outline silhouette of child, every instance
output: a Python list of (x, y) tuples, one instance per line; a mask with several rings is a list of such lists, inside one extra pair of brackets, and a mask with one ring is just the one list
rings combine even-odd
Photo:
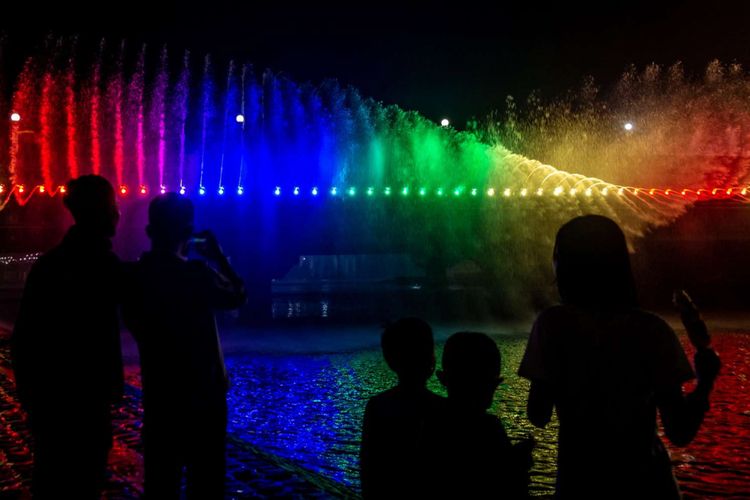
[(680, 494), (672, 473), (669, 455), (657, 434), (657, 407), (667, 436), (676, 445), (688, 444), (698, 431), (708, 406), (709, 395), (720, 366), (718, 356), (709, 346), (710, 338), (697, 310), (685, 293), (675, 294), (675, 300), (691, 339), (696, 345), (695, 366), (699, 381), (696, 390), (684, 397), (681, 385), (694, 376), (685, 353), (672, 329), (661, 318), (638, 309), (634, 281), (624, 234), (614, 221), (602, 216), (588, 215), (573, 219), (561, 227), (557, 234), (553, 256), (558, 287), (563, 304), (544, 310), (536, 320), (518, 373), (531, 381), (528, 405), (529, 420), (539, 428), (547, 425), (555, 408), (560, 422), (558, 454), (557, 498), (590, 498), (603, 495), (609, 498), (679, 498)]
[(364, 498), (406, 498), (415, 496), (419, 474), (416, 468), (419, 443), (426, 416), (440, 411), (446, 400), (426, 389), (426, 383), (434, 371), (435, 363), (433, 334), (430, 326), (423, 320), (416, 318), (403, 318), (387, 326), (382, 334), (381, 345), (384, 357), (388, 365), (398, 376), (398, 385), (373, 397), (368, 401), (363, 422), (360, 458), (362, 490)]
[(442, 369), (436, 374), (449, 393), (445, 412), (429, 418), (426, 435), (437, 435), (439, 439), (424, 443), (425, 489), (428, 497), (453, 498), (524, 498), (528, 496), (529, 470), (532, 464), (531, 453), (534, 442), (529, 438), (515, 445), (511, 443), (499, 418), (486, 412), (492, 403), (494, 393), (501, 381), (501, 357), (495, 342), (485, 334), (474, 332), (460, 332), (451, 336), (445, 344), (442, 360)]

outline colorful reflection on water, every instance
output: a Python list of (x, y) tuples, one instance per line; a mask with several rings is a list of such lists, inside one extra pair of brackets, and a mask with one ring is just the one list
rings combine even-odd
[[(370, 396), (391, 386), (396, 381), (375, 348), (341, 353), (319, 354), (247, 354), (230, 357), (227, 361), (232, 379), (230, 426), (233, 432), (257, 446), (358, 490), (357, 456), (360, 436), (360, 425), (366, 401)], [(750, 402), (747, 397), (750, 351), (750, 335), (723, 333), (715, 336), (715, 346), (723, 358), (724, 370), (717, 384), (713, 407), (706, 420), (704, 430), (690, 447), (672, 450), (676, 473), (687, 498), (702, 498), (750, 493)], [(532, 433), (538, 442), (532, 479), (533, 494), (547, 495), (553, 492), (556, 451), (556, 421), (544, 430), (534, 429), (524, 416), (528, 383), (514, 374), (526, 343), (525, 336), (495, 336), (503, 354), (505, 382), (498, 391), (491, 411), (502, 418), (512, 439)], [(429, 384), (434, 391), (443, 392), (434, 376)]]

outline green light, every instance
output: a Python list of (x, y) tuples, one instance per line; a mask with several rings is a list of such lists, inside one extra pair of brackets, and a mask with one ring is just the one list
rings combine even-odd
[(511, 195), (511, 190), (510, 188), (506, 188), (503, 193), (504, 196), (506, 197), (510, 197)]
[(493, 188), (489, 188), (487, 191), (487, 195), (491, 197), (493, 197), (495, 194), (495, 189)]
[(421, 196), (425, 196), (427, 192), (426, 188), (423, 187), (419, 189), (419, 195)]
[(350, 196), (355, 196), (356, 194), (356, 188), (354, 187), (350, 187), (348, 190), (349, 197)]
[(403, 187), (401, 191), (401, 193), (403, 196), (407, 196), (409, 193), (409, 188), (407, 187)]
[(459, 188), (455, 188), (453, 192), (454, 196), (460, 196), (461, 194), (461, 189)]
[(384, 192), (384, 193), (386, 196), (390, 196), (392, 191), (391, 188), (392, 187), (385, 187)]
[(436, 192), (438, 196), (443, 196), (444, 192), (444, 189), (442, 188), (438, 188)]
[(471, 191), (471, 195), (473, 196), (477, 196), (477, 192), (478, 192), (477, 188), (472, 188)]
[(372, 196), (374, 192), (374, 188), (372, 187), (368, 187), (366, 192), (368, 196)]

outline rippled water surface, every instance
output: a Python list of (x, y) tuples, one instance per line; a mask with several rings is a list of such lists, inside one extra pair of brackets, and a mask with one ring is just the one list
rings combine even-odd
[[(230, 426), (237, 435), (262, 448), (358, 490), (357, 456), (360, 436), (360, 426), (366, 402), (369, 397), (393, 385), (396, 380), (383, 361), (379, 350), (373, 347), (333, 353), (254, 353), (229, 356), (227, 361), (232, 379)], [(672, 450), (676, 473), (686, 497), (702, 498), (720, 496), (750, 495), (750, 406), (749, 387), (750, 335), (725, 332), (715, 335), (715, 347), (722, 357), (724, 368), (715, 391), (713, 407), (698, 438), (689, 447)], [(554, 484), (557, 423), (553, 423), (543, 430), (533, 428), (524, 415), (528, 383), (514, 374), (526, 343), (526, 336), (494, 335), (503, 355), (505, 382), (497, 392), (491, 411), (502, 419), (512, 440), (532, 432), (538, 443), (532, 479), (533, 494), (540, 495), (552, 494)], [(428, 384), (433, 391), (443, 392), (434, 376)], [(438, 344), (438, 360), (443, 346)]]

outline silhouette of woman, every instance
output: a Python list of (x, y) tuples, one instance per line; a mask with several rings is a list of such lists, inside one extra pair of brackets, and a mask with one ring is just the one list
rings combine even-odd
[(675, 300), (697, 352), (694, 360), (698, 381), (697, 388), (687, 396), (682, 393), (682, 384), (695, 376), (686, 355), (672, 329), (659, 317), (638, 309), (634, 282), (624, 234), (614, 221), (602, 216), (588, 215), (573, 219), (561, 227), (556, 238), (553, 261), (562, 304), (543, 311), (536, 320), (518, 373), (531, 381), (527, 412), (530, 420), (536, 427), (543, 427), (549, 422), (554, 407), (559, 417), (557, 498), (679, 498), (680, 494), (672, 473), (669, 455), (657, 434), (657, 407), (667, 436), (671, 442), (679, 446), (688, 444), (695, 436), (709, 407), (709, 395), (720, 366), (718, 356), (709, 348), (708, 334), (696, 308), (684, 293), (676, 295)]

